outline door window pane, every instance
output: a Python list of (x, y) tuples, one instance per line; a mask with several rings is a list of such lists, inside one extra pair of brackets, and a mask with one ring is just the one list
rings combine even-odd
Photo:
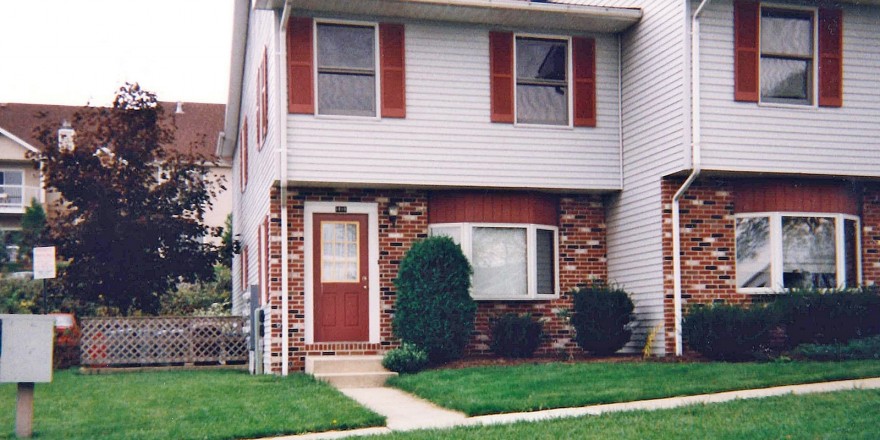
[(836, 259), (835, 218), (819, 217), (782, 217), (783, 273), (783, 284), (785, 288), (833, 288), (837, 286)]
[(556, 256), (554, 240), (554, 233), (552, 230), (536, 229), (536, 246), (537, 268), (536, 281), (537, 279), (537, 294), (556, 294), (555, 271), (555, 262)]
[(497, 228), (475, 227), (473, 231), (473, 289), (478, 296), (524, 296), (528, 295), (527, 280), (527, 253), (526, 228)]
[(736, 273), (737, 287), (742, 288), (771, 287), (771, 268), (770, 220), (766, 217), (748, 217), (736, 219)]
[(321, 235), (322, 239), (321, 246), (321, 274), (322, 282), (358, 282), (360, 276), (359, 271), (359, 224), (355, 222), (321, 222)]

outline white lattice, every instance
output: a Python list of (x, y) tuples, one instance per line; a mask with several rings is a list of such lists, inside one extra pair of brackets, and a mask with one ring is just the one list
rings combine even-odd
[(87, 366), (151, 365), (185, 363), (215, 363), (244, 362), (248, 359), (247, 337), (244, 332), (246, 321), (243, 317), (135, 317), (131, 318), (82, 318), (81, 364)]

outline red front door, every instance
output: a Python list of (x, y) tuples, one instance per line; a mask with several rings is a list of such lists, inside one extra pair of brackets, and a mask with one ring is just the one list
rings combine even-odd
[(313, 237), (315, 342), (348, 341), (368, 341), (369, 337), (369, 293), (367, 229), (367, 214), (314, 214), (313, 222), (314, 228)]

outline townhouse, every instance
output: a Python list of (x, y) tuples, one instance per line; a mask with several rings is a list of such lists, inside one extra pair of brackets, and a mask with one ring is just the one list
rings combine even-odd
[(397, 265), (413, 241), (432, 235), (448, 235), (458, 242), (474, 267), (472, 296), (478, 301), (477, 329), (467, 350), (474, 355), (488, 352), (490, 318), (507, 312), (530, 313), (544, 321), (545, 338), (538, 352), (547, 355), (578, 351), (562, 312), (571, 306), (570, 290), (593, 281), (617, 282), (632, 294), (638, 326), (627, 350), (641, 350), (648, 332), (656, 332), (654, 354), (681, 354), (680, 321), (689, 306), (698, 303), (747, 302), (797, 286), (831, 287), (874, 283), (880, 263), (873, 229), (878, 226), (878, 139), (880, 48), (880, 1), (820, 2), (689, 1), (349, 0), (236, 1), (229, 103), (217, 153), (233, 159), (234, 229), (244, 244), (234, 263), (234, 312), (264, 314), (265, 337), (256, 357), (263, 371), (281, 374), (302, 370), (307, 356), (379, 354), (397, 345), (391, 332)]

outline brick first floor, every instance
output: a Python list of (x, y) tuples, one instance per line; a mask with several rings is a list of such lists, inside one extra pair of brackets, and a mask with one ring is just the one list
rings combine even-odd
[[(565, 314), (572, 306), (571, 291), (592, 281), (608, 281), (606, 209), (611, 198), (586, 194), (556, 194), (515, 191), (289, 188), (283, 201), (278, 187), (270, 191), (270, 208), (261, 225), (258, 238), (244, 248), (238, 260), (258, 259), (259, 274), (239, 273), (236, 277), (258, 287), (257, 301), (266, 315), (262, 363), (266, 372), (295, 371), (303, 370), (306, 356), (382, 354), (398, 345), (392, 329), (396, 295), (394, 283), (400, 261), (414, 242), (432, 235), (448, 235), (459, 244), (474, 267), (472, 295), (477, 299), (476, 329), (466, 350), (469, 355), (490, 355), (492, 319), (507, 313), (528, 314), (543, 322), (544, 336), (537, 354), (547, 356), (580, 354)], [(794, 284), (824, 286), (874, 284), (880, 271), (880, 185), (824, 180), (700, 178), (684, 194), (680, 204), (682, 298), (684, 311), (694, 304), (747, 303)], [(671, 210), (672, 197), (685, 179), (671, 178), (661, 180), (662, 244), (663, 291), (646, 296), (662, 305), (660, 337), (667, 353), (674, 353), (675, 338)], [(287, 246), (287, 268), (282, 268), (282, 240)], [(286, 238), (282, 233), (282, 202), (286, 209)]]

